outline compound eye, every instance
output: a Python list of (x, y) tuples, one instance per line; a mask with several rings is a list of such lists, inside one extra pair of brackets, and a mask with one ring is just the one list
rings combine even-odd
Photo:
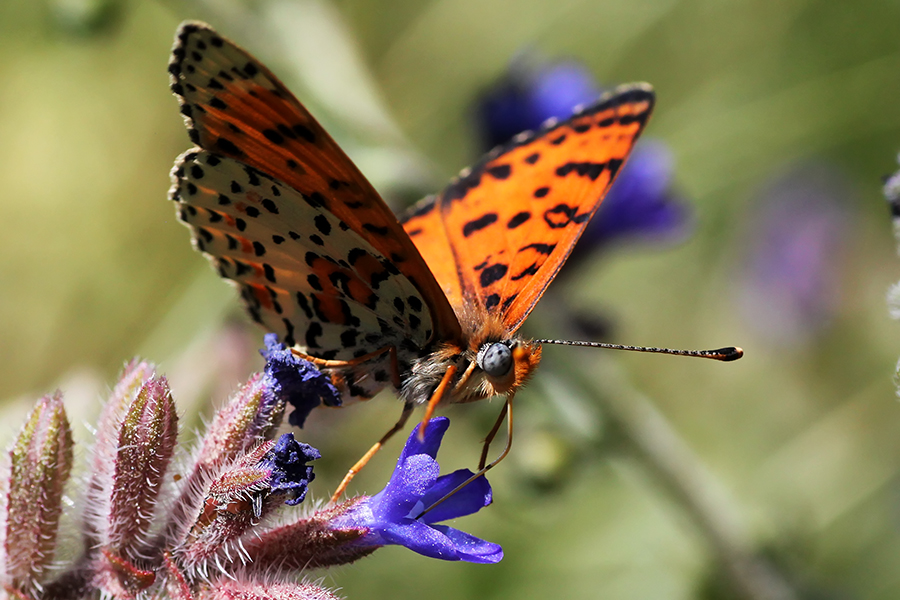
[(483, 347), (478, 356), (478, 363), (488, 376), (495, 378), (501, 378), (508, 374), (513, 364), (513, 360), (512, 353), (509, 347), (503, 343), (497, 342), (487, 346)]

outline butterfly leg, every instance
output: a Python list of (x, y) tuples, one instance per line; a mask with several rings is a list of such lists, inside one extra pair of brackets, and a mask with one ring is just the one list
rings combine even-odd
[[(484, 465), (485, 460), (486, 446), (483, 452), (481, 463), (478, 471), (440, 499), (428, 507), (415, 518), (420, 518), (425, 514), (429, 512), (488, 471), (498, 464), (507, 456), (511, 449), (513, 432), (513, 419), (512, 402), (515, 394), (510, 394), (491, 432), (489, 433), (488, 438), (492, 439), (498, 430), (504, 419), (507, 418), (508, 438), (506, 447), (502, 453), (493, 461), (490, 464)], [(488, 439), (485, 443), (489, 443)]]
[(406, 402), (400, 417), (395, 425), (356, 462), (347, 473), (332, 496), (330, 502), (335, 504), (344, 492), (351, 481), (355, 476), (394, 434), (401, 430), (405, 425), (415, 406), (410, 402)]
[(422, 420), (420, 424), (418, 435), (420, 442), (424, 440), (424, 436), (427, 425), (431, 418), (437, 405), (443, 397), (451, 381), (457, 370), (456, 365), (450, 365), (445, 372), (442, 379), (429, 400)]
[(356, 358), (349, 360), (342, 360), (324, 359), (306, 354), (292, 348), (291, 351), (294, 355), (313, 363), (319, 367), (330, 368), (345, 368), (359, 365), (379, 357), (386, 353), (390, 355), (391, 373), (392, 383), (397, 390), (400, 390), (402, 382), (401, 383), (400, 374), (396, 348), (391, 344), (380, 349)]

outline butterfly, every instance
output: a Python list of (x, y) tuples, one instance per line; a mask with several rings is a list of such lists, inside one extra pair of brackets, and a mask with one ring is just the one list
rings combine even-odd
[[(348, 478), (405, 422), (416, 405), (427, 404), (425, 423), (438, 403), (464, 403), (505, 394), (507, 402), (483, 449), (480, 468), (485, 469), (487, 447), (511, 407), (514, 395), (528, 380), (540, 362), (543, 340), (528, 340), (517, 332), (563, 264), (627, 158), (654, 108), (654, 93), (646, 83), (622, 86), (562, 122), (549, 121), (537, 132), (524, 132), (464, 170), (439, 194), (425, 198), (398, 220), (368, 181), (311, 114), (263, 64), (206, 24), (186, 21), (178, 30), (170, 64), (171, 88), (179, 101), (193, 147), (176, 160), (170, 193), (180, 219), (192, 230), (194, 244), (211, 262), (218, 273), (236, 286), (251, 318), (328, 374), (344, 401), (367, 399), (391, 385), (405, 403), (400, 420), (348, 474)], [(345, 478), (335, 499), (350, 480)]]

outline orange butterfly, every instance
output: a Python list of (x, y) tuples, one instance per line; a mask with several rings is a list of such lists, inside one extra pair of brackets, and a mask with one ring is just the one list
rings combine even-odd
[[(391, 384), (405, 402), (401, 419), (349, 472), (333, 498), (338, 498), (351, 478), (392, 434), (402, 428), (416, 404), (427, 404), (425, 423), (438, 403), (463, 403), (505, 394), (507, 402), (482, 451), (481, 473), (507, 454), (512, 434), (501, 457), (485, 468), (488, 445), (509, 411), (516, 392), (539, 364), (543, 340), (526, 340), (516, 333), (561, 267), (631, 151), (653, 109), (654, 95), (648, 84), (623, 86), (563, 122), (547, 122), (539, 132), (524, 132), (465, 171), (438, 195), (426, 198), (399, 221), (362, 174), (314, 118), (265, 66), (204, 23), (186, 22), (179, 27), (170, 65), (171, 88), (178, 98), (194, 147), (176, 161), (170, 198), (177, 202), (179, 218), (192, 229), (194, 241), (220, 274), (237, 285), (251, 317), (329, 375), (345, 400), (367, 399)], [(735, 349), (688, 353), (720, 359), (735, 359)]]

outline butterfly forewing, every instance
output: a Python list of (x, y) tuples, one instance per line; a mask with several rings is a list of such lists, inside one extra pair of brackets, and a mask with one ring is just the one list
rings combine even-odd
[(270, 71), (246, 52), (202, 23), (185, 23), (179, 28), (170, 68), (173, 91), (179, 98), (192, 141), (205, 150), (256, 168), (317, 203), (352, 230), (365, 237), (378, 254), (392, 263), (401, 274), (413, 284), (427, 304), (434, 321), (432, 335), (440, 340), (457, 340), (460, 334), (458, 321), (425, 262), (394, 216), (371, 185), (322, 127)]
[(324, 358), (348, 360), (391, 345), (400, 348), (425, 346), (434, 329), (430, 313), (417, 289), (370, 244), (322, 206), (265, 174), (226, 157), (195, 150), (185, 153), (174, 167), (172, 197), (179, 205), (179, 218), (191, 227), (197, 248), (206, 254), (220, 274), (236, 283), (251, 315), (266, 328), (310, 354)]
[(622, 166), (653, 109), (654, 97), (649, 86), (638, 84), (621, 88), (564, 122), (518, 136), (509, 144), (493, 151), (471, 169), (465, 171), (436, 198), (414, 208), (403, 224), (429, 265), (442, 265), (432, 271), (454, 304), (478, 303), (487, 311), (499, 314), (506, 327), (514, 331), (520, 326), (561, 267)]

